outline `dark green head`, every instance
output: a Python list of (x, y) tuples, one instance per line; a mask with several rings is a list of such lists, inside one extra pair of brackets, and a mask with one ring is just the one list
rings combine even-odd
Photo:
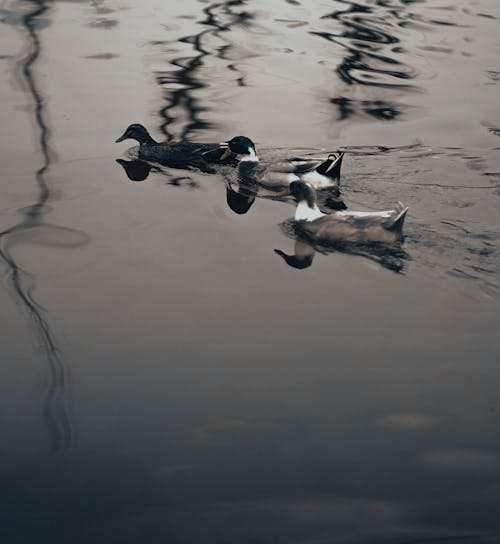
[(227, 142), (228, 148), (234, 153), (238, 155), (256, 155), (255, 145), (250, 138), (243, 136), (236, 136)]
[(141, 144), (145, 143), (152, 144), (156, 143), (150, 135), (147, 130), (143, 125), (139, 124), (130, 124), (126, 130), (123, 135), (116, 139), (116, 143), (120, 142), (126, 139), (133, 139)]

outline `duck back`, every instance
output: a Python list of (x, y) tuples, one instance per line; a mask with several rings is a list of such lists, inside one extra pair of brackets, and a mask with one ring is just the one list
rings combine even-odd
[(376, 242), (387, 243), (391, 243), (399, 241), (403, 238), (402, 230), (407, 210), (406, 208), (393, 217), (361, 216), (336, 214), (328, 215), (313, 221), (305, 221), (300, 223), (300, 229), (309, 237), (322, 243), (336, 243), (340, 242), (359, 243), (371, 243)]

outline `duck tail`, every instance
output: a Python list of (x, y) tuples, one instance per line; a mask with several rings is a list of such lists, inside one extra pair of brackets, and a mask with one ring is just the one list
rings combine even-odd
[(398, 212), (391, 225), (389, 228), (398, 232), (401, 234), (405, 218), (409, 208), (402, 203), (398, 201), (398, 207), (396, 211)]
[(342, 161), (344, 156), (344, 152), (339, 152), (330, 154), (326, 160), (315, 168), (316, 172), (334, 181), (338, 184), (340, 184), (340, 178)]

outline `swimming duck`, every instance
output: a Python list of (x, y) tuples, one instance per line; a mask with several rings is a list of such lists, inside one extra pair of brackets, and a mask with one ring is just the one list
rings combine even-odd
[(174, 168), (187, 168), (192, 167), (207, 172), (214, 172), (214, 164), (224, 164), (237, 165), (236, 154), (230, 152), (226, 153), (228, 145), (225, 142), (221, 144), (211, 143), (199, 143), (186, 141), (164, 142), (156, 142), (151, 136), (145, 127), (140, 124), (131, 124), (121, 136), (116, 139), (116, 143), (120, 142), (126, 139), (133, 139), (140, 143), (139, 154), (139, 158), (145, 160), (159, 163)]
[(301, 180), (309, 183), (317, 189), (329, 189), (336, 188), (339, 195), (340, 173), (344, 153), (330, 154), (327, 159), (322, 162), (312, 159), (294, 158), (282, 161), (265, 164), (259, 164), (259, 159), (256, 152), (254, 144), (250, 138), (243, 136), (237, 136), (226, 142), (227, 148), (221, 156), (221, 160), (227, 160), (232, 154), (240, 160), (238, 170), (240, 180), (256, 182), (269, 190), (279, 190), (288, 186), (291, 182)]
[(297, 202), (295, 220), (299, 222), (301, 231), (309, 238), (320, 243), (336, 243), (340, 242), (359, 243), (365, 243), (378, 242), (387, 243), (399, 241), (403, 238), (402, 230), (408, 208), (399, 202), (398, 209), (372, 212), (360, 211), (341, 211), (325, 214), (320, 211), (317, 205), (317, 195), (315, 189), (309, 184), (302, 181), (295, 181), (290, 184), (288, 188), (281, 192), (277, 196), (293, 195)]

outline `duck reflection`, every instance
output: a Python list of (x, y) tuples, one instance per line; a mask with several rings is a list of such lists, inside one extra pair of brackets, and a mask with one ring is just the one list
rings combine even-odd
[(294, 249), (294, 254), (289, 255), (278, 249), (274, 249), (274, 252), (282, 257), (283, 259), (290, 267), (298, 269), (304, 269), (310, 267), (312, 264), (314, 256), (316, 252), (315, 248), (309, 243), (303, 240), (296, 239)]
[(407, 252), (403, 250), (399, 242), (391, 244), (378, 243), (374, 244), (338, 243), (321, 244), (305, 237), (298, 223), (293, 220), (287, 220), (280, 225), (282, 232), (289, 238), (295, 239), (294, 252), (290, 255), (279, 249), (274, 249), (275, 253), (280, 256), (287, 265), (293, 268), (301, 270), (308, 268), (312, 265), (315, 254), (331, 255), (338, 252), (362, 257), (376, 263), (386, 269), (396, 273), (404, 273), (409, 256)]
[(165, 178), (168, 185), (178, 186), (187, 185), (192, 188), (198, 188), (199, 184), (190, 176), (172, 176), (166, 169), (138, 159), (126, 160), (119, 158), (114, 160), (121, 165), (130, 181), (139, 182), (146, 180), (151, 172), (159, 174)]
[(159, 170), (150, 164), (144, 161), (138, 159), (136, 160), (126, 160), (119, 158), (115, 161), (122, 166), (129, 180), (137, 182), (141, 182), (148, 178), (149, 174), (152, 169)]
[(229, 208), (235, 213), (239, 215), (246, 214), (253, 205), (259, 190), (258, 184), (250, 182), (238, 181), (238, 189), (234, 190), (230, 181), (226, 180), (226, 200)]
[[(192, 188), (199, 186), (190, 176), (181, 176), (173, 177), (164, 169), (141, 160), (126, 160), (119, 158), (115, 160), (124, 170), (129, 180), (136, 182), (141, 182), (147, 179), (151, 172), (158, 173), (168, 179), (167, 184), (177, 186), (188, 184)], [(235, 190), (231, 181), (226, 178), (226, 200), (229, 208), (235, 213), (241, 215), (247, 213), (254, 203), (259, 189), (258, 185), (250, 182), (235, 182), (239, 186)]]

